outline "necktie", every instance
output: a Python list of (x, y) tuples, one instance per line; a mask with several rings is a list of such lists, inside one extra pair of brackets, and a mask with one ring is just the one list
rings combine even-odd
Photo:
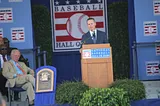
[(95, 38), (95, 31), (93, 31), (93, 35), (92, 33), (93, 38)]
[(5, 62), (7, 61), (5, 57), (5, 55), (2, 55), (4, 63)]
[(20, 70), (21, 70), (23, 74), (27, 74), (26, 73), (17, 62), (16, 65)]
[(95, 32), (94, 30), (92, 34), (93, 38), (93, 42), (96, 43), (96, 39)]

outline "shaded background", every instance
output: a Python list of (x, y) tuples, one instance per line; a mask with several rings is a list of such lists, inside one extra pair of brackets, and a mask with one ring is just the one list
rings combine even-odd
[[(49, 9), (50, 7), (50, 0), (31, 0), (31, 3), (34, 4), (42, 4), (48, 7)], [(108, 4), (119, 1), (129, 1), (127, 0), (107, 0)]]

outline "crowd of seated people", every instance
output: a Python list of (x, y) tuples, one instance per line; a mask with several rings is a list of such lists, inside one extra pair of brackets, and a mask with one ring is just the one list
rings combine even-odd
[[(0, 37), (0, 70), (0, 77), (1, 83), (0, 90), (3, 96), (9, 97), (8, 96), (7, 88), (5, 88), (9, 86), (12, 87), (20, 87), (27, 91), (27, 93), (29, 101), (29, 106), (33, 106), (34, 104), (34, 83), (35, 81), (34, 76), (34, 72), (33, 70), (29, 68), (29, 65), (28, 60), (23, 57), (20, 52), (17, 48), (11, 48), (9, 44), (9, 40), (6, 38), (4, 38)], [(14, 92), (14, 99), (16, 100), (20, 99), (18, 97), (18, 92)]]

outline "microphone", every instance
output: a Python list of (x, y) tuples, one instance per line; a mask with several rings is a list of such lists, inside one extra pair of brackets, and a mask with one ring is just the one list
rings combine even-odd
[(90, 39), (91, 38), (93, 37), (91, 36), (90, 36), (87, 38), (82, 42), (81, 41), (80, 48), (82, 48), (82, 45), (86, 43), (86, 41)]
[(94, 39), (92, 38), (94, 37), (90, 36), (87, 38), (82, 42), (81, 41), (81, 45), (85, 44), (87, 40), (88, 41), (90, 38)]

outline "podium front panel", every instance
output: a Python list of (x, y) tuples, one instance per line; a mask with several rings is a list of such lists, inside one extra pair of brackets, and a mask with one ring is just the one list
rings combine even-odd
[(81, 56), (82, 76), (82, 81), (90, 87), (99, 88), (105, 88), (109, 86), (113, 81), (113, 72), (112, 59), (112, 55), (111, 48), (109, 44), (99, 44), (97, 45), (86, 45), (83, 47), (82, 48)]

